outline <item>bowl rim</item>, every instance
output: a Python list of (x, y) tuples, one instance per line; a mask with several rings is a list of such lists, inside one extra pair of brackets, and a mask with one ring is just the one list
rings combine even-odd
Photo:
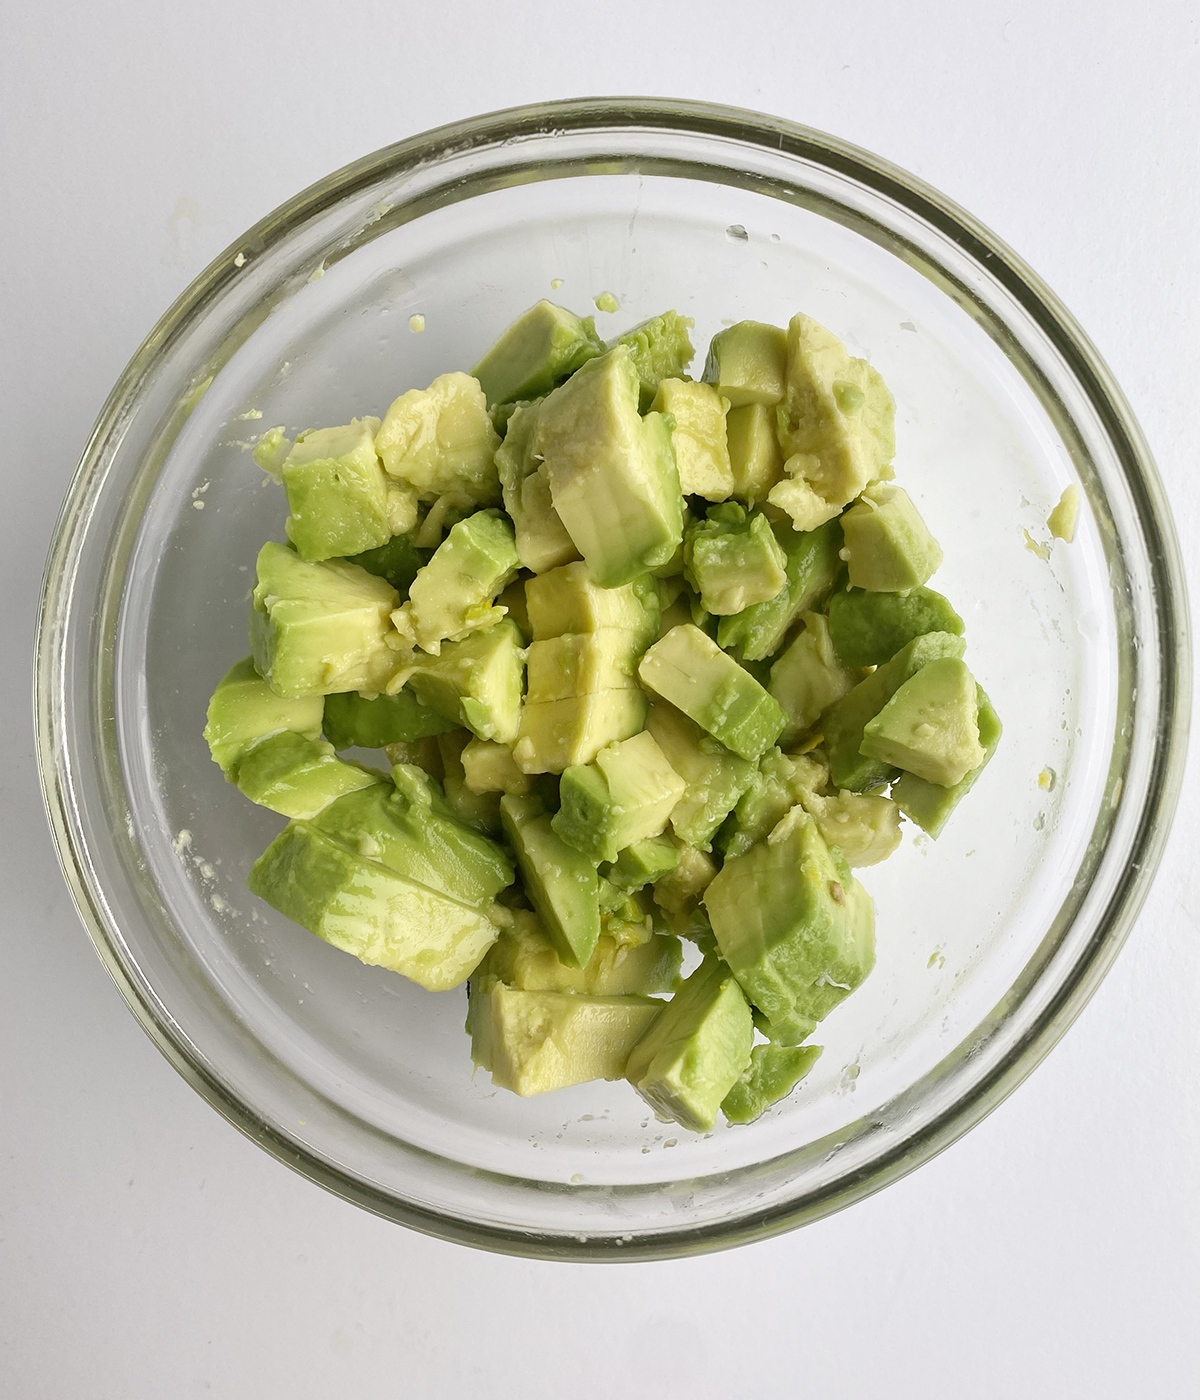
[[(1001, 1103), (1048, 1054), (1091, 998), (1132, 928), (1162, 857), (1182, 782), (1190, 714), (1191, 673), (1187, 594), (1180, 552), (1162, 484), (1139, 425), (1107, 366), (1070, 313), (1030, 267), (984, 225), (925, 182), (841, 139), (775, 116), (704, 102), (656, 98), (594, 97), (523, 105), (460, 120), (396, 142), (330, 173), (272, 211), (209, 264), (158, 320), (115, 383), (84, 446), (54, 529), (43, 578), (35, 639), (34, 709), (42, 793), (61, 869), (83, 922), (103, 963), (143, 1028), (174, 1067), (227, 1121), (299, 1174), (371, 1212), (432, 1236), (508, 1254), (574, 1260), (625, 1260), (677, 1257), (764, 1239), (824, 1217), (887, 1186), (944, 1150)], [(238, 273), (244, 249), (265, 247), (378, 180), (467, 151), (558, 131), (631, 129), (722, 138), (802, 158), (857, 182), (905, 207), (953, 242), (1012, 296), (1064, 359), (1115, 449), (1147, 544), (1162, 670), (1149, 797), (1139, 816), (1127, 868), (1117, 881), (1093, 937), (1027, 1035), (1016, 1043), (973, 1092), (955, 1101), (916, 1136), (875, 1159), (869, 1169), (825, 1194), (788, 1202), (754, 1219), (669, 1231), (621, 1243), (468, 1221), (378, 1191), (284, 1136), (205, 1068), (177, 1026), (163, 1017), (126, 966), (109, 934), (100, 896), (61, 776), (56, 675), (62, 580), (86, 522), (92, 482), (104, 465), (104, 446), (163, 352)]]

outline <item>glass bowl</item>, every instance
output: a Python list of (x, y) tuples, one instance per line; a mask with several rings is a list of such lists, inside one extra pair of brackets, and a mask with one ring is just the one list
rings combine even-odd
[[(580, 1259), (669, 1257), (764, 1237), (842, 1208), (924, 1162), (991, 1110), (1043, 1058), (1094, 990), (1129, 930), (1161, 853), (1181, 774), (1188, 715), (1187, 625), (1178, 551), (1154, 466), (1120, 391), (1070, 316), (1012, 252), (949, 201), (883, 161), (815, 132), (752, 113), (667, 101), (585, 100), (524, 108), (453, 125), (388, 148), (329, 177), (267, 218), (205, 270), (149, 335), (105, 405), (66, 501), (49, 557), (38, 641), (38, 726), (44, 793), (65, 873), (97, 948), (137, 1017), (178, 1070), (229, 1120), (295, 1170), (374, 1212), (444, 1238), (515, 1253)], [(210, 689), (246, 649), (247, 600), (257, 546), (281, 533), (284, 503), (247, 451), (263, 428), (344, 422), (477, 357), (509, 319), (543, 295), (587, 313), (603, 291), (620, 305), (597, 319), (609, 335), (669, 306), (695, 317), (697, 346), (730, 321), (812, 314), (881, 370), (897, 401), (897, 472), (946, 550), (936, 582), (967, 619), (970, 661), (1006, 724), (998, 755), (937, 843), (919, 836), (862, 878), (876, 902), (878, 965), (863, 987), (819, 1027), (825, 1053), (799, 1091), (756, 1123), (697, 1136), (657, 1121), (627, 1085), (599, 1083), (523, 1101), (471, 1070), (461, 990), (435, 996), (327, 946), (248, 895), (244, 876), (283, 820), (246, 802), (210, 762), (201, 732)], [(1047, 550), (1047, 512), (1076, 480), (1084, 496), (1078, 537)]]

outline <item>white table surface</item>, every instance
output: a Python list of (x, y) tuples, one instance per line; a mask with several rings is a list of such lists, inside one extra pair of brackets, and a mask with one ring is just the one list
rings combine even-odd
[(775, 112), (856, 141), (924, 177), (983, 219), (1042, 272), (1091, 334), (1129, 395), (1160, 463), (1186, 553), (1200, 547), (1200, 19), (1185, 1), (931, 1), (525, 4), (212, 0), (202, 6), (47, 1), (0, 11), (0, 446), (4, 736), (0, 833), (5, 901), (0, 940), (0, 1395), (9, 1400), (184, 1400), (188, 1397), (493, 1397), (859, 1397), (1190, 1398), (1200, 1393), (1200, 860), (1200, 802), (1186, 793), (1159, 880), (1117, 967), (1063, 1043), (1008, 1102), (942, 1157), (864, 1204), (781, 1240), (692, 1261), (644, 1265), (555, 1265), (495, 1257), (421, 1237), (366, 1215), (295, 1176), (229, 1128), (170, 1068), (129, 1014), (86, 939), (58, 871), (37, 790), (28, 699), (33, 616), (46, 542), (81, 445), (110, 385), (160, 312), (207, 262), (266, 211), (328, 171), (391, 141), (463, 115), (549, 97), (618, 92), (703, 98)]

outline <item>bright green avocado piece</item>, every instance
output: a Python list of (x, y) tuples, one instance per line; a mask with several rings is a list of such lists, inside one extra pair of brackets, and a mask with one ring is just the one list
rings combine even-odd
[(357, 565), (372, 574), (384, 579), (396, 589), (401, 598), (406, 598), (413, 579), (428, 560), (431, 551), (416, 547), (413, 532), (395, 535), (383, 545), (349, 557), (346, 562)]
[(835, 652), (827, 619), (819, 613), (803, 613), (804, 628), (781, 654), (771, 667), (768, 689), (787, 715), (788, 722), (780, 741), (787, 747), (815, 724), (824, 710), (838, 700), (863, 678), (863, 670), (842, 664)]
[(396, 680), (406, 682), (421, 704), (470, 729), (478, 737), (508, 744), (516, 739), (520, 725), (524, 662), (520, 633), (515, 624), (506, 617), (484, 631), (470, 633), (462, 641), (443, 643), (438, 656), (414, 658)]
[(684, 556), (687, 581), (698, 591), (703, 608), (710, 614), (725, 616), (742, 612), (746, 607), (773, 599), (787, 583), (786, 558), (766, 518), (758, 513), (748, 514), (741, 505), (731, 502), (710, 508), (705, 520), (691, 522), (685, 531)]
[(731, 971), (716, 957), (709, 957), (687, 978), (642, 1040), (633, 1049), (625, 1069), (626, 1077), (659, 1117), (674, 1121), (695, 1132), (707, 1132), (713, 1128), (721, 1103), (749, 1063), (753, 1042), (753, 1024), (749, 1005)]
[(354, 747), (379, 748), (397, 742), (412, 743), (455, 727), (455, 721), (422, 705), (408, 688), (393, 694), (366, 698), (353, 691), (329, 695), (324, 698), (323, 730), (326, 738), (336, 750)]
[(237, 779), (239, 790), (250, 800), (290, 818), (312, 818), (343, 795), (383, 782), (382, 776), (337, 758), (332, 744), (284, 731), (261, 742), (241, 758)]
[(976, 686), (979, 740), (984, 752), (983, 761), (965, 775), (959, 783), (951, 787), (942, 786), (909, 772), (902, 773), (891, 789), (891, 796), (905, 816), (912, 820), (934, 839), (940, 835), (955, 807), (971, 788), (996, 750), (1002, 731), (1001, 722), (983, 688)]
[(616, 860), (603, 871), (604, 877), (620, 889), (637, 890), (655, 882), (676, 869), (680, 860), (680, 849), (667, 835), (656, 835), (630, 844), (620, 851)]
[(731, 408), (726, 418), (727, 445), (734, 482), (734, 495), (751, 504), (764, 500), (771, 489), (783, 476), (783, 458), (777, 437), (775, 410), (760, 403), (749, 403), (741, 407)]
[(922, 586), (943, 561), (942, 552), (906, 492), (887, 482), (879, 482), (863, 492), (861, 498), (842, 515), (841, 522), (845, 544), (843, 556), (847, 561), (849, 580), (851, 586), (874, 592), (907, 590)]
[(786, 384), (787, 360), (787, 333), (779, 327), (752, 321), (742, 321), (719, 332), (711, 342), (703, 378), (716, 386), (734, 410), (751, 405), (773, 407), (783, 400)]
[(605, 347), (595, 331), (593, 318), (581, 319), (568, 310), (543, 299), (523, 313), (500, 336), (471, 372), (482, 386), (489, 406), (536, 398), (547, 394), (588, 360), (600, 354)]
[(879, 759), (941, 786), (954, 787), (983, 762), (986, 754), (979, 740), (977, 686), (963, 660), (947, 657), (929, 662), (896, 690), (882, 710), (865, 726), (860, 751), (866, 757)]
[(388, 511), (388, 479), (374, 447), (379, 419), (355, 419), (348, 425), (311, 431), (296, 441), (282, 465), (281, 474), (291, 512), (284, 528), (302, 560), (321, 560), (352, 555), (387, 544), (393, 533)]
[(964, 631), (963, 621), (943, 595), (919, 585), (906, 593), (874, 592), (854, 587), (840, 590), (830, 597), (828, 612), (828, 632), (838, 658), (847, 667), (875, 666), (884, 663), (915, 637), (932, 632), (941, 632), (961, 636)]
[(600, 933), (599, 880), (594, 863), (564, 842), (554, 830), (541, 802), (535, 797), (504, 796), (500, 801), (501, 817), (505, 831), (516, 854), (528, 897), (560, 959), (569, 966), (584, 966), (592, 956)]
[(232, 667), (217, 685), (209, 702), (204, 735), (214, 762), (220, 766), (228, 781), (235, 783), (241, 758), (261, 741), (281, 732), (292, 732), (311, 740), (318, 738), (321, 731), (322, 698), (318, 695), (292, 699), (280, 698), (258, 674), (252, 658), (247, 658)]
[(598, 632), (602, 629), (621, 629), (628, 632), (631, 651), (638, 656), (657, 637), (661, 612), (661, 598), (657, 580), (646, 573), (621, 586), (601, 588), (582, 561), (576, 561), (526, 580), (526, 599), (532, 639), (539, 641), (570, 634)]
[(515, 406), (508, 419), (506, 437), (494, 457), (501, 484), (505, 509), (514, 524), (516, 550), (523, 567), (537, 575), (577, 559), (578, 552), (552, 503), (549, 476), (544, 463), (533, 453), (533, 438), (541, 399)]
[(571, 967), (561, 961), (536, 916), (529, 910), (512, 911), (512, 926), (504, 930), (478, 968), (472, 981), (484, 986), (491, 979), (522, 990), (571, 992), (596, 996), (641, 995), (671, 991), (678, 980), (682, 951), (678, 938), (656, 933), (641, 943), (620, 941), (602, 932), (591, 957), (583, 967)]
[(672, 422), (671, 438), (681, 490), (685, 496), (697, 495), (714, 502), (726, 500), (734, 491), (734, 480), (728, 452), (726, 421), (728, 403), (712, 385), (668, 377), (660, 382), (651, 406), (653, 412), (667, 415)]
[(609, 348), (619, 345), (629, 348), (640, 383), (640, 409), (643, 413), (649, 409), (660, 382), (666, 378), (680, 378), (696, 354), (688, 333), (695, 321), (672, 310), (646, 320), (609, 343)]
[(685, 792), (672, 810), (671, 825), (676, 836), (688, 846), (707, 851), (714, 834), (754, 778), (756, 768), (754, 763), (733, 753), (675, 707), (657, 700), (651, 707), (646, 722), (647, 731), (652, 734), (672, 767), (686, 783)]
[(751, 1053), (750, 1064), (722, 1102), (721, 1108), (726, 1120), (732, 1124), (747, 1124), (759, 1118), (769, 1107), (790, 1095), (800, 1081), (807, 1075), (821, 1055), (823, 1047), (806, 1045), (794, 1047), (767, 1043), (756, 1045)]

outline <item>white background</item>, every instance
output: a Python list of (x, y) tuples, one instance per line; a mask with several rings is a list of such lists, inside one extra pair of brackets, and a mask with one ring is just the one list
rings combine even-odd
[(1200, 1395), (1200, 878), (1200, 801), (1186, 794), (1163, 869), (1126, 952), (1068, 1037), (1018, 1093), (948, 1153), (881, 1195), (797, 1234), (725, 1255), (659, 1265), (564, 1266), (497, 1258), (420, 1237), (365, 1215), (294, 1176), (232, 1130), (174, 1074), (133, 1020), (91, 949), (59, 876), (37, 790), (29, 713), (29, 654), (39, 577), (52, 523), (87, 432), (112, 382), (156, 318), (202, 267), (262, 214), (325, 173), (382, 145), (460, 116), (543, 98), (612, 93), (699, 97), (773, 112), (837, 134), (892, 159), (960, 201), (1024, 255), (1073, 309), (1122, 382), (1156, 452), (1187, 556), (1200, 547), (1200, 26), (1192, 0), (785, 3), (434, 3), (210, 0), (198, 5), (0, 1), (0, 532), (3, 728), (0, 798), (0, 1396), (12, 1400), (489, 1396), (489, 1400), (641, 1396), (1093, 1400)]

